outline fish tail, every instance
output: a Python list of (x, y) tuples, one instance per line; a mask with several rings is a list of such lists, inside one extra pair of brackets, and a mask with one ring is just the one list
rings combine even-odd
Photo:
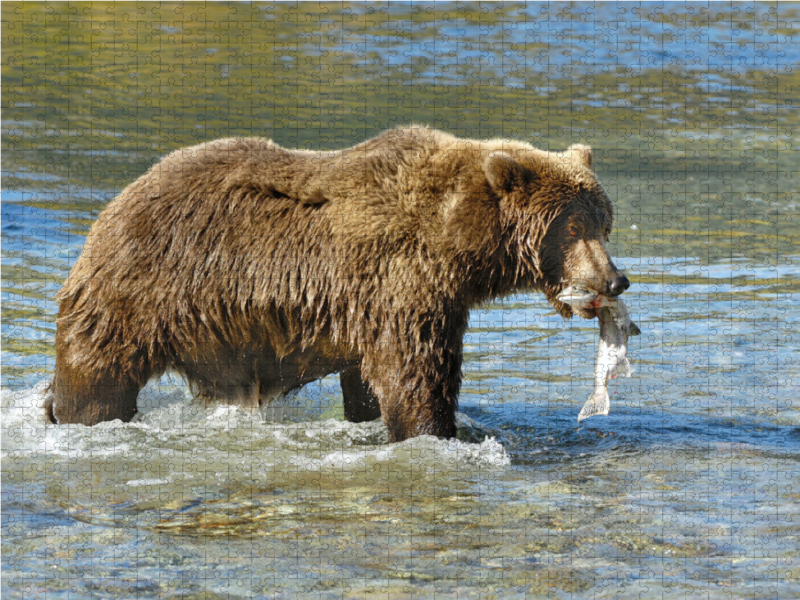
[(608, 415), (610, 408), (610, 400), (607, 390), (604, 385), (603, 387), (596, 389), (592, 395), (587, 401), (578, 415), (578, 421), (597, 415)]

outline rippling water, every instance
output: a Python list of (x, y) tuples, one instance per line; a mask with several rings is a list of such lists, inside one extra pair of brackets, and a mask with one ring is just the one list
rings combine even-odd
[[(507, 5), (144, 5), (5, 4), (3, 8), (2, 399), (2, 597), (188, 598), (535, 597), (572, 598), (800, 598), (800, 309), (800, 272), (795, 93), (798, 88), (798, 5)], [(634, 285), (624, 296), (644, 334), (630, 341), (635, 376), (611, 385), (612, 413), (577, 424), (576, 416), (591, 391), (597, 332), (594, 323), (558, 319), (540, 296), (516, 296), (474, 309), (467, 339), (458, 441), (421, 437), (391, 446), (381, 423), (346, 424), (336, 378), (327, 378), (260, 412), (196, 405), (179, 379), (167, 375), (141, 392), (136, 420), (88, 427), (47, 425), (39, 405), (54, 363), (55, 294), (80, 252), (88, 229), (105, 203), (167, 150), (224, 135), (267, 135), (290, 147), (339, 148), (410, 120), (424, 121), (460, 135), (517, 137), (554, 150), (579, 140), (594, 145), (597, 171), (618, 209), (613, 249)]]

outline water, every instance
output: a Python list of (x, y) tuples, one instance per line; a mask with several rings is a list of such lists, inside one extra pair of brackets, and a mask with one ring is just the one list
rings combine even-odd
[[(589, 598), (791, 598), (800, 596), (800, 364), (797, 150), (798, 5), (567, 4), (317, 5), (42, 5), (5, 3), (3, 12), (2, 385), (2, 593), (4, 598), (358, 598), (364, 597)], [(578, 141), (593, 145), (597, 172), (618, 209), (612, 249), (634, 284), (625, 297), (644, 334), (630, 341), (635, 377), (611, 385), (612, 414), (577, 423), (576, 416), (591, 391), (597, 335), (593, 322), (561, 322), (537, 295), (519, 295), (474, 309), (467, 339), (458, 441), (418, 438), (390, 446), (382, 424), (346, 424), (336, 378), (326, 378), (262, 413), (193, 404), (182, 381), (168, 375), (143, 390), (135, 422), (57, 427), (46, 424), (39, 406), (54, 364), (55, 294), (81, 250), (86, 233), (103, 205), (167, 150), (225, 135), (264, 135), (290, 147), (340, 148), (392, 126), (415, 121), (471, 137), (511, 136), (554, 150)]]

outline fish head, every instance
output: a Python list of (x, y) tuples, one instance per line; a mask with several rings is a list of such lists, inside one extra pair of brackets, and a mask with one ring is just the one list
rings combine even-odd
[(581, 282), (575, 282), (562, 290), (556, 297), (557, 301), (567, 304), (573, 308), (586, 308), (595, 307), (599, 297), (597, 292), (591, 289), (585, 284)]

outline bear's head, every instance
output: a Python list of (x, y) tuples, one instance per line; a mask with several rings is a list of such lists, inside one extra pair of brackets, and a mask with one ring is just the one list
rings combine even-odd
[[(572, 317), (573, 309), (557, 300), (556, 296), (569, 285), (580, 284), (606, 296), (618, 296), (630, 286), (628, 279), (615, 265), (606, 247), (613, 226), (613, 208), (610, 200), (598, 182), (592, 170), (592, 152), (588, 146), (573, 145), (566, 152), (552, 153), (518, 147), (487, 152), (482, 163), (484, 179), (483, 210), (485, 235), (494, 238), (493, 251), (505, 273), (504, 280), (513, 279), (509, 286), (495, 286), (503, 292), (529, 288), (542, 290), (551, 304), (564, 317)], [(593, 318), (596, 314), (594, 310), (574, 309), (583, 318)]]

